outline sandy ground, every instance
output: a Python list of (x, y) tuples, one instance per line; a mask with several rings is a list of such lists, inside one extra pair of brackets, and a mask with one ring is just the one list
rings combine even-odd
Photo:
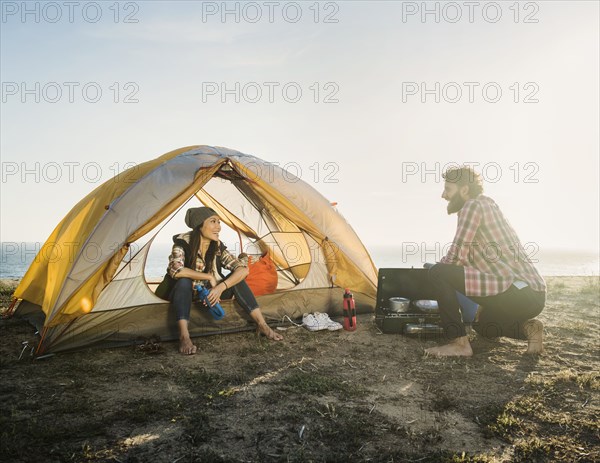
[[(288, 327), (284, 343), (272, 343), (249, 332), (197, 339), (199, 354), (189, 357), (178, 355), (176, 343), (149, 342), (143, 346), (102, 350), (90, 350), (54, 356), (45, 360), (32, 360), (27, 349), (20, 360), (24, 340), (34, 346), (36, 338), (30, 325), (15, 319), (0, 320), (1, 461), (47, 462), (82, 461), (142, 462), (351, 461), (391, 462), (600, 461), (600, 303), (598, 277), (550, 277), (547, 307), (539, 318), (545, 323), (546, 354), (534, 357), (522, 356), (526, 343), (507, 339), (491, 341), (473, 335), (474, 357), (467, 359), (440, 359), (425, 357), (422, 350), (436, 341), (379, 333), (371, 315), (361, 315), (357, 332), (308, 332), (304, 328)], [(5, 291), (1, 306), (7, 306), (9, 292)]]

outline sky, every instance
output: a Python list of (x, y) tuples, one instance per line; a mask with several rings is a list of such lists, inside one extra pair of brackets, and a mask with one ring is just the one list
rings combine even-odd
[(446, 166), (468, 163), (484, 175), (486, 193), (496, 200), (523, 241), (538, 249), (599, 250), (599, 3), (594, 1), (482, 2), (284, 2), (2, 2), (0, 74), (2, 85), (0, 148), (2, 170), (0, 240), (4, 242), (44, 242), (56, 225), (81, 198), (117, 173), (177, 148), (192, 145), (225, 146), (283, 166), (333, 201), (367, 246), (443, 246), (452, 241), (457, 216), (447, 216), (441, 174)]

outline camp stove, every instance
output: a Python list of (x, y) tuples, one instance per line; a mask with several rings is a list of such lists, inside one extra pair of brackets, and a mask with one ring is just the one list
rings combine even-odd
[[(417, 336), (440, 336), (444, 333), (440, 323), (440, 317), (438, 312), (435, 308), (434, 292), (428, 280), (428, 270), (424, 269), (385, 268), (379, 269), (375, 321), (379, 329), (384, 333), (401, 334)], [(400, 298), (410, 301), (402, 311), (398, 311), (398, 306), (397, 302)]]

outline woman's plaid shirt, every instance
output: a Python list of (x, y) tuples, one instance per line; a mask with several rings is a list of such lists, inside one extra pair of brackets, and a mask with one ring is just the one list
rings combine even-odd
[(464, 266), (466, 296), (490, 296), (504, 292), (516, 281), (524, 281), (535, 291), (546, 291), (546, 283), (530, 260), (514, 230), (505, 218), (498, 206), (491, 198), (480, 194), (477, 198), (468, 200), (458, 213), (458, 222), (456, 234), (448, 253), (441, 259), (441, 263)]
[[(171, 254), (169, 256), (169, 262), (167, 271), (171, 277), (174, 277), (177, 272), (185, 266), (185, 251), (181, 246), (173, 245)], [(219, 253), (216, 254), (215, 259), (220, 259), (222, 267), (233, 272), (233, 271), (239, 267), (245, 267), (244, 263), (238, 259), (237, 259), (225, 249)], [(194, 271), (203, 272), (206, 264), (199, 252), (196, 259)], [(221, 278), (217, 273), (217, 269), (216, 262), (213, 262), (213, 274), (218, 282)], [(190, 239), (191, 233), (184, 233), (178, 237), (189, 243)], [(204, 283), (201, 281), (194, 281), (194, 286), (198, 283)]]

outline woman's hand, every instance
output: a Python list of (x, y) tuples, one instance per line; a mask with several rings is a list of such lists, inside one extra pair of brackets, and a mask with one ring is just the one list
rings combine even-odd
[[(221, 301), (220, 300), (221, 295), (225, 288), (220, 284), (217, 285), (215, 281), (215, 285), (213, 285), (211, 290), (210, 290), (208, 295), (207, 298), (210, 305), (213, 306), (217, 303)], [(212, 281), (211, 284), (212, 286)]]

